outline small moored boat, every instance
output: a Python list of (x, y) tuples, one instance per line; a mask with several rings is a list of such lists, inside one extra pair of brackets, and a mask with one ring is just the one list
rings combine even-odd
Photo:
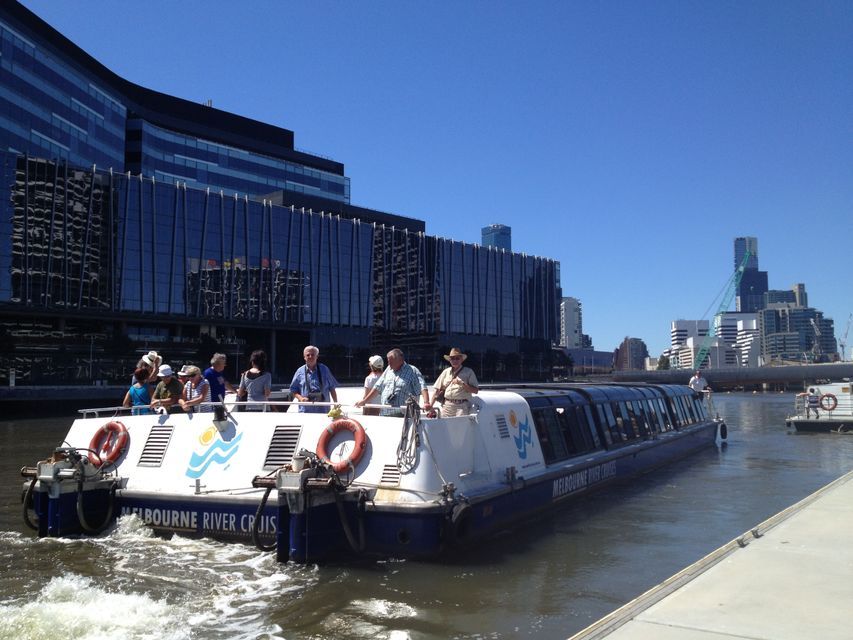
[[(786, 419), (786, 425), (795, 428), (798, 432), (841, 433), (853, 433), (853, 384), (848, 379), (840, 382), (808, 385), (806, 393), (795, 396), (794, 414)], [(814, 408), (809, 411), (808, 402), (808, 389), (813, 390), (818, 399), (816, 416)]]
[(676, 385), (555, 384), (484, 387), (475, 398), (471, 415), (434, 419), (422, 415), (414, 397), (398, 415), (364, 415), (352, 405), (363, 394), (361, 389), (338, 389), (341, 405), (326, 413), (301, 413), (278, 392), (262, 411), (240, 412), (240, 403), (209, 405), (213, 411), (187, 414), (125, 415), (114, 408), (83, 411), (51, 457), (21, 471), (25, 475), (24, 518), (42, 536), (99, 534), (123, 514), (135, 514), (157, 531), (254, 543), (283, 561), (312, 562), (331, 557), (368, 554), (389, 557), (433, 556), (519, 522), (533, 514), (690, 454), (725, 438), (726, 426), (689, 387)]

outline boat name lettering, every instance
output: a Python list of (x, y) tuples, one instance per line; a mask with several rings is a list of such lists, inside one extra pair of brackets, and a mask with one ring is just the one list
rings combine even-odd
[[(123, 507), (122, 515), (134, 514), (141, 518), (145, 523), (153, 526), (198, 531), (199, 512), (192, 510), (184, 510), (141, 507)], [(223, 512), (211, 512), (203, 511), (201, 515), (201, 532), (217, 532), (248, 533), (252, 531), (255, 518), (255, 514), (239, 514)], [(261, 517), (258, 527), (259, 533), (276, 533), (276, 516), (266, 516)]]
[(136, 507), (124, 507), (122, 510), (122, 515), (134, 514), (138, 516), (147, 524), (151, 524), (155, 526), (163, 526), (186, 529), (197, 529), (198, 515), (196, 511), (186, 510), (164, 509)]
[(614, 460), (606, 463), (580, 470), (554, 480), (552, 490), (552, 499), (557, 499), (585, 488), (591, 485), (616, 475), (616, 464)]

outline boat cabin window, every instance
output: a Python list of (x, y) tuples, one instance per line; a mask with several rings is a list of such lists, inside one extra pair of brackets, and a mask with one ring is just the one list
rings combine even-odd
[(591, 436), (593, 447), (597, 449), (601, 447), (601, 442), (595, 424), (595, 422), (591, 406), (587, 404), (582, 407), (578, 407), (578, 412), (583, 415), (579, 415), (579, 420), (583, 426), (583, 420), (585, 417), (586, 423), (586, 430)]
[(582, 407), (569, 405), (571, 406), (561, 406), (556, 408), (557, 416), (562, 428), (570, 455), (576, 455), (597, 449), (600, 445), (597, 437), (594, 433), (594, 427), (590, 425)]
[(615, 420), (608, 406), (604, 404), (599, 403), (595, 405), (598, 417), (598, 423), (601, 428), (601, 432), (606, 446), (608, 447), (612, 445), (614, 436), (612, 429), (615, 428)]
[(563, 434), (561, 425), (558, 421), (556, 409), (552, 407), (532, 409), (534, 422), (546, 464), (548, 464), (568, 458), (569, 454)]
[(664, 426), (662, 430), (671, 431), (674, 427), (670, 414), (667, 410), (666, 406), (664, 402), (663, 398), (657, 398), (656, 402), (659, 414)]
[(608, 435), (608, 444), (618, 443), (622, 442), (624, 438), (616, 418), (619, 410), (614, 411), (614, 407), (615, 403), (603, 403), (599, 405), (600, 411), (604, 413), (606, 419), (602, 424)]

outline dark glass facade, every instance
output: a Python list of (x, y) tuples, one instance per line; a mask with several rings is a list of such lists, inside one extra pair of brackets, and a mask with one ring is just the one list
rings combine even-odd
[(252, 348), (267, 348), (275, 377), (289, 379), (306, 343), (318, 344), (339, 379), (361, 379), (367, 357), (399, 345), (429, 378), (445, 365), (441, 357), (452, 345), (467, 349), (483, 380), (547, 376), (550, 345), (558, 339), (559, 264), (552, 260), (425, 235), (423, 221), (350, 205), (350, 184), (340, 163), (296, 150), (290, 131), (138, 87), (113, 74), (18, 3), (0, 3), (0, 295), (0, 385), (14, 368), (20, 384), (126, 379), (141, 351), (163, 350), (172, 366), (188, 361), (203, 365), (213, 350), (228, 351), (231, 380)]
[(127, 170), (132, 173), (152, 176), (161, 182), (184, 183), (196, 188), (209, 186), (228, 194), (264, 194), (280, 190), (307, 194), (349, 203), (349, 178), (310, 167), (165, 129), (138, 118), (128, 120), (127, 133)]
[[(172, 323), (180, 323), (182, 335), (213, 329), (214, 334), (242, 335), (248, 330), (299, 331), (306, 336), (334, 335), (341, 328), (350, 346), (391, 348), (404, 335), (410, 343), (428, 349), (453, 340), (499, 351), (516, 351), (524, 340), (544, 348), (557, 338), (558, 265), (552, 260), (458, 242), (381, 224), (194, 189), (131, 175), (78, 169), (56, 162), (2, 153), (4, 183), (0, 196), (6, 204), (0, 236), (4, 259), (0, 266), (0, 310), (17, 313), (69, 313), (134, 325), (137, 333)], [(103, 335), (126, 331), (117, 326)]]
[(280, 190), (349, 203), (350, 183), (338, 162), (294, 150), (292, 132), (139, 87), (113, 74), (16, 2), (8, 2), (0, 6), (0, 150), (63, 161), (75, 166), (141, 174), (165, 182), (185, 182), (196, 188), (208, 187), (229, 194), (261, 195)]
[(124, 143), (127, 109), (108, 87), (84, 76), (68, 64), (51, 56), (33, 41), (0, 19), (0, 150), (51, 158), (62, 158), (74, 165), (88, 168), (94, 164), (122, 169), (124, 165)]

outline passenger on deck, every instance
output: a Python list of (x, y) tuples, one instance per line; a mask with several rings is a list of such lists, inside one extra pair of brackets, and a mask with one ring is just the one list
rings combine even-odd
[(806, 397), (806, 403), (805, 410), (806, 419), (808, 419), (811, 411), (814, 411), (815, 419), (819, 419), (819, 415), (820, 397), (818, 392), (813, 388), (809, 388), (808, 392), (804, 392), (797, 394), (797, 397)]
[(146, 376), (143, 381), (149, 384), (157, 384), (158, 372), (159, 367), (162, 363), (162, 357), (152, 350), (146, 354), (137, 362), (131, 384), (134, 384), (137, 380), (137, 371), (144, 368)]
[(212, 409), (210, 405), (202, 406), (202, 403), (209, 403), (211, 399), (210, 383), (203, 377), (200, 368), (189, 364), (184, 369), (187, 379), (184, 384), (182, 394), (179, 400), (179, 404), (184, 411), (189, 413), (196, 412), (210, 412)]
[[(319, 349), (315, 346), (310, 345), (304, 348), (303, 355), (306, 364), (298, 368), (293, 377), (289, 390), (294, 394), (294, 398), (301, 403), (324, 402), (337, 402), (337, 396), (336, 389), (338, 382), (328, 367), (318, 361), (319, 355)], [(324, 405), (318, 406), (311, 406), (299, 405), (299, 412), (324, 413), (329, 412), (329, 407)]]
[(226, 392), (231, 393), (237, 392), (231, 383), (227, 381), (223, 374), (227, 361), (227, 355), (220, 353), (215, 353), (210, 360), (211, 366), (204, 371), (203, 375), (210, 385), (211, 395), (211, 401), (216, 402), (221, 402), (224, 398)]
[(474, 394), (478, 392), (478, 382), (474, 371), (462, 365), (467, 357), (460, 349), (453, 347), (448, 355), (442, 356), (452, 365), (441, 372), (433, 386), (433, 394), (425, 408), (428, 412), (436, 402), (441, 403), (441, 418), (469, 415), (471, 406), (470, 402)]
[(154, 396), (150, 406), (152, 410), (157, 411), (162, 407), (167, 409), (169, 413), (179, 413), (183, 411), (178, 402), (181, 397), (182, 391), (182, 387), (180, 383), (174, 375), (172, 368), (168, 364), (164, 364), (159, 367), (158, 372), (159, 383), (157, 385), (154, 392)]
[(142, 415), (150, 413), (151, 396), (152, 390), (150, 385), (147, 381), (150, 375), (149, 370), (143, 367), (139, 367), (134, 372), (134, 382), (129, 388), (124, 398), (123, 403), (123, 407), (133, 407), (131, 415)]
[(689, 379), (688, 386), (701, 395), (706, 389), (710, 392), (711, 390), (708, 386), (707, 380), (701, 376), (701, 371), (697, 370), (694, 376)]
[(246, 411), (265, 411), (266, 407), (265, 402), (271, 393), (271, 374), (266, 371), (266, 353), (261, 350), (255, 350), (250, 357), (251, 368), (243, 373), (238, 389), (238, 395), (241, 400), (248, 400), (250, 404), (246, 406)]
[[(364, 394), (363, 399), (366, 399), (376, 382), (380, 377), (384, 368), (384, 362), (381, 356), (375, 355), (370, 357), (368, 364), (371, 372), (366, 377), (364, 383)], [(379, 409), (372, 407), (362, 409), (364, 415), (379, 415)]]
[(389, 405), (399, 408), (383, 408), (380, 413), (387, 416), (402, 416), (407, 399), (412, 396), (416, 397), (421, 396), (424, 408), (429, 404), (428, 391), (421, 372), (415, 367), (405, 362), (403, 351), (396, 347), (387, 353), (388, 366), (365, 397), (355, 403), (356, 408), (368, 403), (376, 394), (380, 394), (380, 404)]

